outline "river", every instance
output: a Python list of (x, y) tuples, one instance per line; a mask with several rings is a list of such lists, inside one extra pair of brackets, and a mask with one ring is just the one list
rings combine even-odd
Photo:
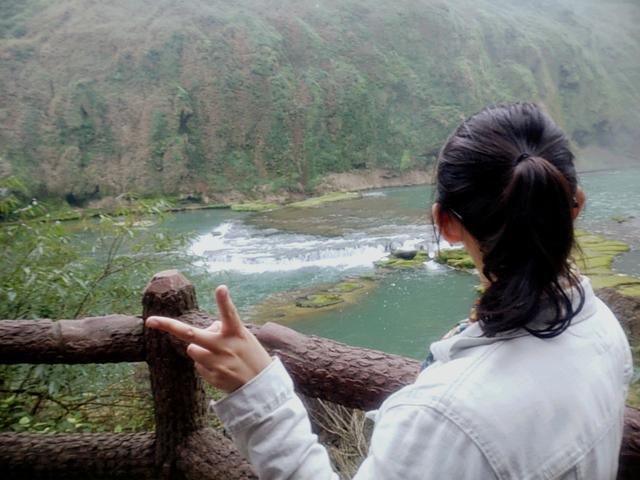
[[(200, 210), (177, 214), (161, 227), (180, 232), (193, 231), (197, 236), (189, 249), (201, 258), (201, 267), (207, 270), (206, 279), (196, 281), (201, 302), (206, 307), (212, 307), (211, 295), (203, 291), (221, 283), (227, 284), (244, 318), (256, 322), (254, 307), (275, 294), (331, 283), (354, 276), (370, 274), (376, 270), (373, 263), (386, 257), (390, 243), (408, 248), (420, 245), (431, 252), (435, 249), (433, 233), (428, 214), (433, 196), (431, 185), (378, 190), (364, 193), (362, 198), (327, 204), (316, 208), (286, 208), (259, 214), (241, 213), (228, 210)], [(424, 357), (428, 343), (437, 339), (457, 321), (466, 317), (475, 296), (476, 276), (455, 271), (430, 261), (417, 270), (393, 272), (382, 277), (375, 289), (362, 296), (356, 304), (311, 315), (287, 325), (304, 333), (320, 335), (348, 343), (419, 358)], [(588, 197), (587, 207), (578, 222), (578, 227), (624, 240), (632, 246), (632, 251), (616, 260), (614, 267), (622, 272), (640, 276), (640, 168), (620, 171), (584, 173), (579, 179)]]

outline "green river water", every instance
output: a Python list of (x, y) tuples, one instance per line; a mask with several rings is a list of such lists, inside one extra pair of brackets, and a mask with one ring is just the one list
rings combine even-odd
[[(432, 198), (432, 186), (418, 186), (365, 192), (362, 198), (305, 209), (287, 208), (260, 214), (239, 213), (228, 210), (201, 210), (177, 214), (161, 227), (170, 231), (195, 232), (197, 236), (190, 248), (192, 253), (201, 256), (207, 279), (196, 281), (201, 305), (212, 308), (210, 297), (205, 291), (220, 283), (227, 283), (244, 319), (259, 323), (252, 308), (274, 294), (335, 282), (345, 278), (375, 272), (374, 262), (387, 257), (389, 244), (409, 248), (421, 246), (429, 251), (434, 251), (433, 234), (428, 215)], [(287, 325), (302, 332), (324, 336), (348, 343), (419, 358), (424, 356), (429, 343), (439, 338), (457, 321), (466, 317), (476, 295), (473, 287), (478, 283), (476, 276), (455, 271), (429, 261), (419, 270), (395, 272), (385, 275), (376, 288), (360, 298), (357, 304), (311, 315)], [(625, 240), (633, 250), (617, 259), (613, 267), (622, 272), (640, 276), (640, 168), (621, 171), (585, 173), (581, 175), (581, 183), (588, 196), (588, 207), (577, 224), (581, 228)]]

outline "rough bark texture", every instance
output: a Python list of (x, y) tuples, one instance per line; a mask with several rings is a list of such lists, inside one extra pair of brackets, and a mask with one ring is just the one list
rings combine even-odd
[(257, 476), (251, 466), (238, 452), (232, 442), (211, 428), (198, 431), (189, 437), (183, 445), (178, 448), (178, 455), (177, 464), (180, 470), (185, 476), (187, 480), (200, 480), (204, 479), (211, 480), (242, 480), (257, 479)]
[[(177, 447), (196, 431), (205, 427), (206, 408), (204, 387), (202, 381), (195, 371), (192, 361), (177, 351), (168, 334), (156, 330), (145, 329), (146, 350), (155, 409), (156, 438), (155, 451), (156, 478), (182, 478), (175, 464)], [(197, 308), (194, 286), (182, 275), (174, 270), (157, 273), (146, 287), (143, 298), (143, 319), (155, 315), (177, 317)]]
[(112, 479), (153, 479), (154, 445), (154, 433), (112, 434), (55, 434), (0, 433), (0, 476), (5, 480), (63, 479), (67, 480)]
[[(414, 382), (419, 370), (419, 362), (405, 357), (352, 346), (321, 337), (303, 335), (289, 328), (273, 323), (268, 323), (262, 326), (246, 325), (271, 354), (278, 355), (292, 377), (298, 392), (310, 397), (319, 398), (353, 408), (368, 409), (377, 408), (387, 396), (406, 385)], [(210, 325), (215, 319), (200, 311), (194, 311), (179, 318), (187, 323), (202, 327)]]
[(140, 318), (122, 315), (109, 315), (109, 316), (85, 318), (78, 320), (0, 320), (0, 363), (8, 364), (25, 363), (64, 363), (68, 364), (87, 363), (135, 362), (144, 360), (143, 324)]
[(292, 376), (297, 390), (305, 395), (323, 399), (349, 407), (367, 410), (378, 407), (386, 397), (406, 385), (414, 382), (419, 370), (419, 362), (411, 359), (374, 350), (354, 347), (321, 337), (302, 335), (288, 328), (272, 323), (268, 323), (254, 331), (258, 339), (271, 353), (279, 356)]

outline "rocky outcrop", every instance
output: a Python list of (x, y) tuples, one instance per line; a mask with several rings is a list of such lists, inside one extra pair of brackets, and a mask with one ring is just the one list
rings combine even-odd
[(616, 316), (625, 330), (632, 345), (638, 345), (640, 342), (640, 298), (625, 295), (612, 288), (603, 288), (596, 290), (596, 295), (606, 303)]

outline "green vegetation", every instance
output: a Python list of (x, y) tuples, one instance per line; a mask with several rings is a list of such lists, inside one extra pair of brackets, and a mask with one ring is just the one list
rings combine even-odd
[(467, 252), (463, 249), (441, 249), (436, 257), (436, 261), (450, 266), (457, 269), (466, 270), (471, 270), (475, 268), (473, 260)]
[(246, 202), (248, 203), (234, 204), (231, 205), (231, 209), (235, 211), (256, 212), (260, 212), (272, 210), (280, 207), (280, 205), (272, 203), (262, 202)]
[(623, 242), (607, 239), (601, 236), (592, 234), (580, 230), (576, 234), (578, 243), (581, 251), (576, 253), (579, 268), (590, 278), (594, 288), (604, 288), (611, 287), (626, 295), (640, 297), (640, 279), (630, 276), (613, 272), (611, 266), (615, 256), (629, 250), (629, 246)]
[[(636, 60), (640, 55), (636, 24), (638, 4), (623, 1), (567, 0), (543, 4), (495, 0), (404, 0), (376, 4), (363, 0), (323, 3), (286, 0), (275, 5), (245, 0), (231, 3), (185, 1), (176, 12), (170, 0), (158, 0), (152, 8), (138, 0), (105, 11), (87, 0), (4, 0), (0, 25), (0, 87), (8, 101), (0, 109), (0, 172), (8, 170), (25, 181), (30, 196), (59, 198), (79, 207), (127, 192), (161, 195), (198, 193), (219, 202), (231, 191), (252, 200), (276, 193), (284, 197), (312, 193), (325, 174), (383, 167), (395, 172), (431, 168), (440, 145), (460, 119), (493, 102), (533, 99), (544, 104), (579, 147), (600, 146), (623, 154), (639, 150), (630, 125), (638, 124), (640, 71)], [(100, 29), (109, 31), (108, 49), (91, 21), (100, 17)], [(148, 25), (153, 25), (154, 36), (146, 36)]]
[(364, 285), (355, 281), (345, 281), (338, 283), (329, 289), (329, 292), (342, 293), (349, 293), (360, 289), (364, 287)]
[(262, 323), (273, 321), (280, 323), (286, 323), (292, 321), (297, 321), (307, 316), (312, 316), (319, 310), (326, 311), (352, 305), (377, 287), (380, 279), (379, 275), (363, 275), (358, 277), (348, 278), (335, 284), (316, 287), (286, 292), (272, 296), (255, 307), (252, 313), (253, 320)]
[[(119, 313), (140, 314), (140, 293), (152, 274), (169, 266), (188, 267), (191, 263), (189, 258), (175, 254), (186, 243), (187, 237), (174, 234), (170, 236), (145, 228), (151, 216), (154, 222), (161, 218), (165, 205), (139, 203), (135, 209), (65, 224), (52, 220), (46, 206), (26, 200), (23, 187), (15, 178), (0, 182), (0, 189), (6, 192), (0, 198), (0, 218), (8, 221), (0, 225), (0, 319), (50, 318), (55, 319)], [(0, 430), (45, 432), (132, 431), (152, 428), (153, 422), (146, 366), (133, 364), (112, 365), (34, 365), (0, 366)]]
[(321, 308), (329, 306), (338, 304), (344, 302), (341, 296), (337, 294), (325, 293), (316, 293), (297, 298), (296, 301), (296, 306), (303, 308)]
[(294, 202), (287, 206), (298, 208), (304, 208), (315, 207), (320, 206), (326, 203), (345, 200), (355, 199), (360, 197), (360, 194), (352, 192), (332, 192), (317, 197), (313, 197), (302, 201)]
[(429, 259), (427, 252), (423, 251), (418, 251), (415, 257), (409, 260), (405, 259), (399, 258), (392, 256), (386, 259), (376, 263), (376, 267), (384, 269), (411, 269), (420, 267)]

